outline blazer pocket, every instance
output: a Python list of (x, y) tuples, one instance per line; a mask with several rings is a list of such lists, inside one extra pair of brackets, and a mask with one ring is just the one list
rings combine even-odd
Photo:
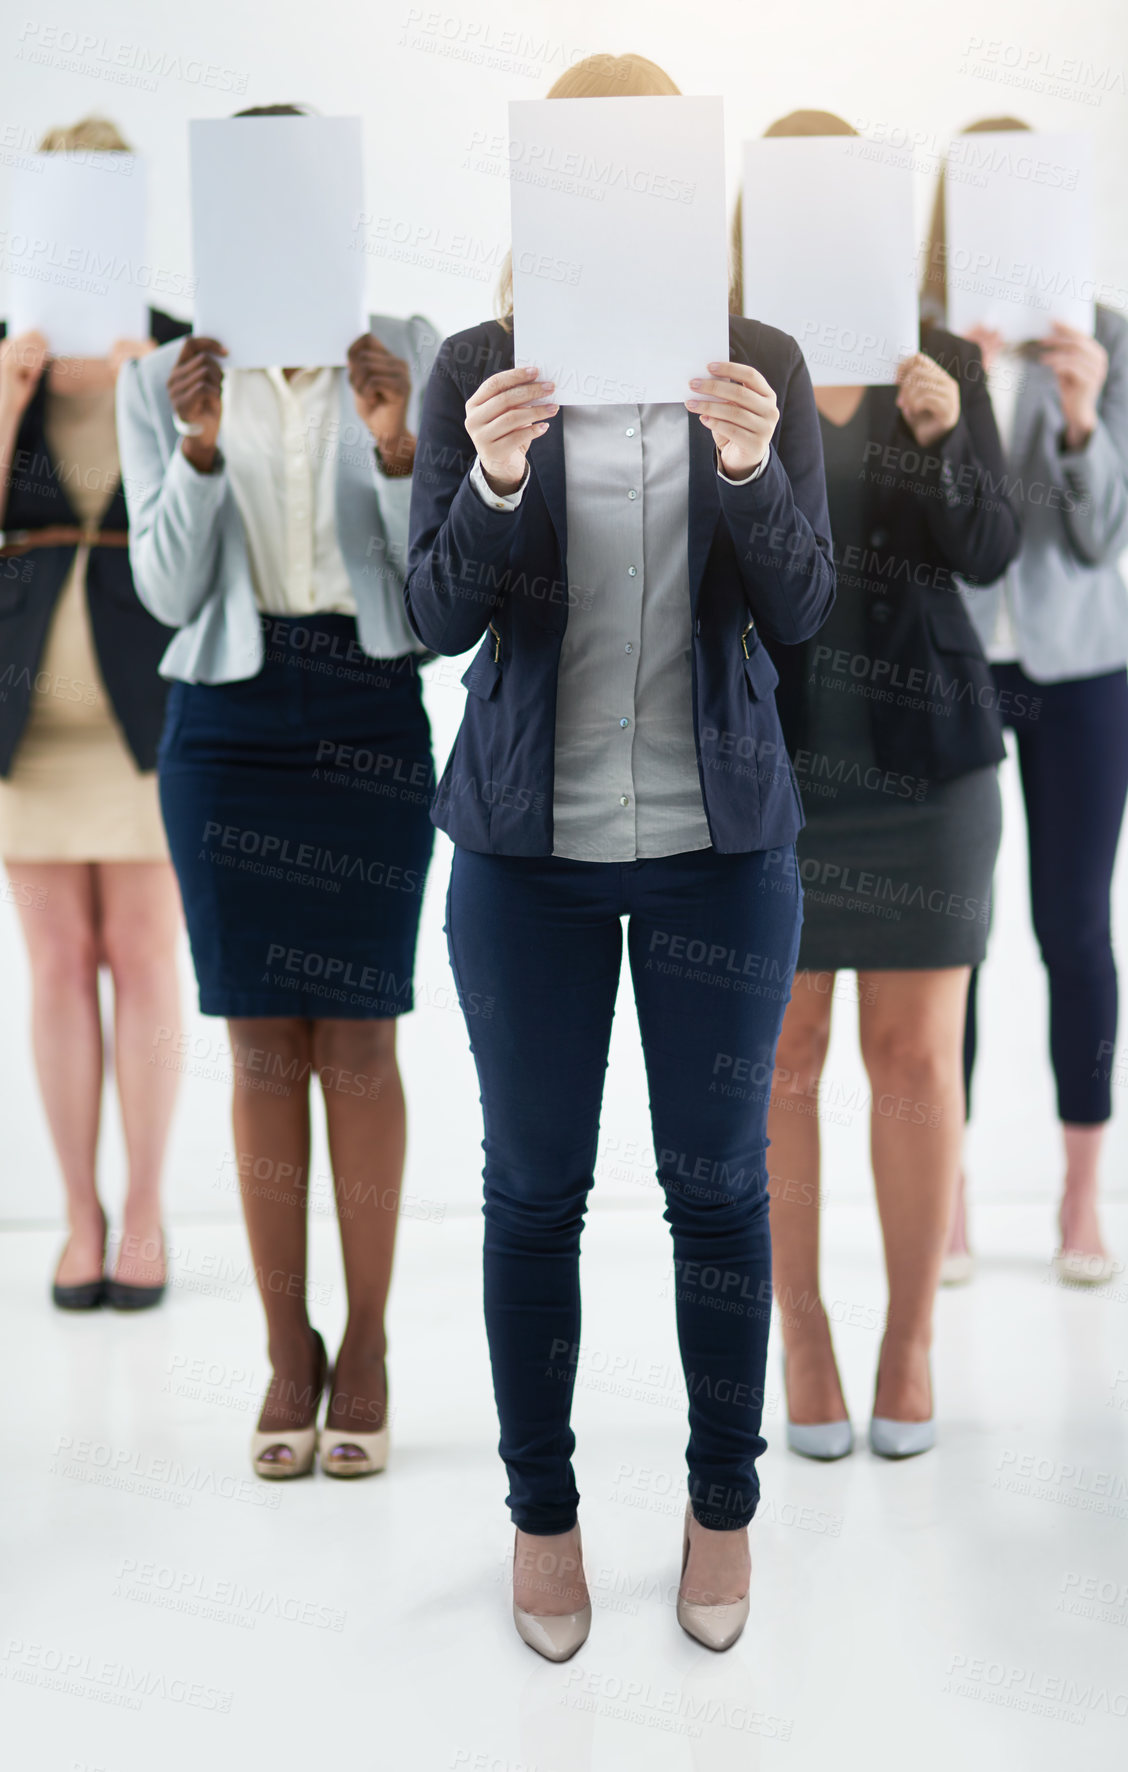
[(483, 700), (491, 700), (496, 693), (501, 677), (501, 666), (496, 654), (499, 649), (496, 643), (494, 634), (490, 632), (461, 679), (461, 683), (469, 693)]
[(744, 669), (750, 693), (756, 699), (771, 699), (779, 680), (777, 672), (771, 659), (762, 644), (758, 644), (744, 658)]
[(925, 602), (925, 619), (933, 644), (938, 651), (983, 659), (984, 654), (970, 617), (958, 595), (953, 592), (951, 599), (931, 598)]

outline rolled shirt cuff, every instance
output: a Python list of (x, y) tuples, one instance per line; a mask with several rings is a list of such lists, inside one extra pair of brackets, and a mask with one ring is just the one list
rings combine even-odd
[(514, 511), (519, 507), (530, 478), (530, 469), (526, 461), (525, 476), (520, 485), (514, 493), (507, 495), (498, 495), (489, 486), (480, 462), (480, 458), (476, 456), (469, 475), (470, 482), (480, 499), (491, 508), (501, 511)]

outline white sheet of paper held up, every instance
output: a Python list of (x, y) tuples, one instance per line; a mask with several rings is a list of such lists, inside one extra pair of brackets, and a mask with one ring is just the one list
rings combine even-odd
[(160, 280), (145, 257), (146, 214), (144, 166), (137, 156), (121, 153), (82, 151), (23, 155), (11, 171), (9, 225), (3, 251), (8, 283), (7, 310), (10, 337), (35, 328), (45, 335), (52, 356), (104, 357), (116, 340), (149, 336), (148, 304), (160, 305)]
[(814, 384), (827, 386), (892, 384), (899, 359), (918, 349), (919, 333), (913, 172), (908, 154), (855, 137), (758, 138), (744, 143), (742, 196), (743, 292), (745, 313), (794, 335), (803, 351)]
[(1011, 345), (1044, 338), (1055, 320), (1092, 334), (1095, 321), (1096, 264), (1093, 144), (1087, 133), (980, 132), (957, 137), (950, 146), (945, 174), (947, 320), (950, 330), (964, 335), (973, 325), (995, 330)]
[(533, 365), (556, 382), (555, 398), (561, 405), (681, 401), (691, 396), (688, 380), (729, 355), (722, 101), (718, 98), (665, 96), (521, 101), (510, 103), (510, 168), (516, 364)]
[(224, 344), (229, 367), (342, 366), (350, 344), (367, 325), (364, 297), (362, 125), (360, 118), (304, 116), (191, 121), (190, 125), (191, 211), (196, 298), (194, 331)]

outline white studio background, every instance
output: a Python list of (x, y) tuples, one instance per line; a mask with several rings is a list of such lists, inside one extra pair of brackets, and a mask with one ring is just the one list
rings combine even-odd
[[(294, 99), (365, 119), (370, 306), (386, 312), (422, 311), (448, 332), (487, 316), (507, 239), (507, 181), (489, 145), (504, 141), (507, 99), (540, 96), (567, 64), (594, 50), (635, 50), (665, 65), (686, 92), (725, 96), (732, 207), (741, 140), (798, 105), (837, 110), (868, 134), (917, 139), (922, 230), (939, 157), (951, 132), (979, 117), (1014, 113), (1041, 128), (1094, 130), (1099, 154), (1099, 274), (1128, 287), (1128, 225), (1121, 170), (1128, 161), (1128, 15), (1119, 0), (1077, 0), (1065, 20), (1057, 0), (952, 0), (941, 14), (917, 4), (813, 0), (785, 9), (733, 0), (688, 13), (681, 0), (620, 0), (613, 12), (588, 0), (462, 9), (420, 6), (202, 0), (183, 18), (128, 0), (90, 7), (61, 2), (44, 9), (15, 1), (0, 28), (0, 219), (7, 162), (35, 145), (43, 129), (93, 112), (111, 116), (150, 165), (152, 262), (173, 282), (190, 277), (186, 120)], [(981, 1056), (970, 1166), (979, 1198), (1045, 1201), (1047, 1254), (1059, 1161), (1045, 1028), (1045, 989), (1028, 923), (1021, 804), (1012, 760), (1003, 768), (1006, 821), (992, 951), (981, 989)], [(418, 970), (419, 1009), (401, 1028), (411, 1127), (406, 1191), (412, 1216), (475, 1209), (481, 1183), (477, 1087), (448, 971), (442, 925), (450, 846), (439, 837), (425, 906)], [(0, 970), (6, 992), (0, 1034), (5, 1138), (0, 1183), (0, 1223), (56, 1221), (61, 1197), (34, 1079), (28, 1035), (28, 978), (15, 908), (0, 900)], [(198, 1016), (185, 946), (183, 1035), (189, 1050), (169, 1164), (171, 1218), (235, 1218), (239, 1210), (231, 1183), (225, 1029)], [(620, 1002), (607, 1089), (597, 1199), (656, 1207), (643, 1074), (628, 989)], [(864, 1200), (868, 1195), (866, 1085), (852, 1034), (856, 1011), (844, 979), (827, 1075), (826, 1181), (831, 1198)], [(429, 669), (427, 694), (440, 764), (461, 715), (460, 667), (447, 660)], [(101, 1171), (112, 1214), (123, 1191), (120, 1138), (110, 1102)], [(1123, 1115), (1115, 1119), (1105, 1166), (1107, 1192), (1123, 1196), (1127, 1135)], [(1116, 891), (1119, 950), (1128, 931), (1128, 878), (1122, 864)], [(174, 1042), (155, 1036), (155, 1060)], [(405, 1235), (425, 1234), (425, 1224), (405, 1223)]]

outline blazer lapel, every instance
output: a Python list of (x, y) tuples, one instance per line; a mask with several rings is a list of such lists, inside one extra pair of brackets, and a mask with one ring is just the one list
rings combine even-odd
[[(896, 402), (899, 388), (891, 383), (868, 387), (863, 398), (868, 404), (868, 421), (866, 427), (870, 437), (883, 447), (916, 447), (907, 426), (903, 426)], [(862, 498), (865, 526), (868, 533), (877, 511), (893, 497), (893, 488), (881, 484), (879, 473), (867, 466), (862, 484)]]
[(720, 515), (720, 504), (715, 463), (715, 446), (712, 432), (703, 426), (695, 413), (687, 413), (688, 435), (688, 491), (689, 505), (687, 559), (691, 608), (695, 611), (706, 564)]
[(567, 549), (565, 473), (563, 431), (564, 413), (563, 409), (548, 421), (548, 431), (532, 442), (527, 453), (527, 460), (543, 496), (557, 537), (561, 559), (566, 571)]

